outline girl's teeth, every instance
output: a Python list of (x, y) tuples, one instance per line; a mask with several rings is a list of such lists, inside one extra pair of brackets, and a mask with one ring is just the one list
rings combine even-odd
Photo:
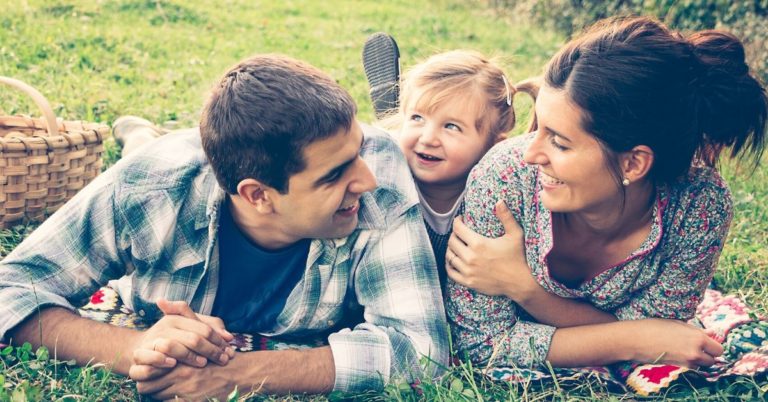
[(418, 156), (424, 159), (434, 161), (440, 160), (442, 159), (433, 156), (419, 153), (416, 154), (420, 155)]

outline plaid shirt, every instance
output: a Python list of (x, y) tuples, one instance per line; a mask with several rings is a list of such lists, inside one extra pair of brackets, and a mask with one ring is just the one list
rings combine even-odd
[[(126, 304), (148, 321), (162, 317), (155, 303), (158, 298), (187, 301), (195, 311), (208, 315), (213, 307), (219, 269), (217, 239), (219, 210), (225, 198), (203, 153), (197, 129), (166, 135), (122, 160), (91, 183), (35, 231), (0, 263), (0, 335), (4, 340), (7, 332), (42, 306), (61, 306), (72, 310), (83, 303), (95, 290), (111, 281)], [(274, 329), (264, 336), (307, 337), (336, 329), (352, 303), (362, 308), (364, 323), (331, 334), (328, 339), (333, 354), (336, 372), (335, 390), (352, 392), (381, 388), (393, 378), (414, 379), (422, 374), (433, 376), (447, 363), (448, 332), (434, 260), (418, 208), (418, 198), (405, 161), (389, 136), (367, 126), (361, 154), (378, 180), (378, 189), (362, 196), (358, 227), (346, 238), (312, 240), (305, 274), (290, 295)]]

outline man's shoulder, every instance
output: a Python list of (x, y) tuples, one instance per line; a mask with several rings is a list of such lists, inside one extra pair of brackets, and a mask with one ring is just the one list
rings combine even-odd
[(119, 185), (133, 190), (169, 188), (188, 185), (207, 168), (208, 164), (202, 148), (198, 128), (191, 128), (172, 132), (158, 138), (148, 145), (138, 149), (132, 154), (118, 162), (114, 167)]
[(413, 179), (404, 156), (392, 137), (384, 131), (369, 125), (362, 124), (365, 139), (361, 152), (362, 157), (369, 167), (377, 180), (377, 188), (363, 197), (363, 213), (360, 225), (377, 227), (391, 223), (391, 219), (401, 216), (404, 212), (418, 204), (418, 197)]

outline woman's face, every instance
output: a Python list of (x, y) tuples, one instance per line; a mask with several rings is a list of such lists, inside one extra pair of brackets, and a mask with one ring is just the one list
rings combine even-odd
[(537, 98), (535, 107), (539, 128), (534, 140), (524, 154), (524, 160), (539, 167), (539, 179), (542, 190), (540, 196), (545, 207), (554, 212), (593, 212), (606, 213), (621, 204), (622, 194), (606, 162), (606, 158), (597, 140), (581, 128), (581, 109), (571, 102), (565, 91), (555, 89), (545, 85), (541, 89)]

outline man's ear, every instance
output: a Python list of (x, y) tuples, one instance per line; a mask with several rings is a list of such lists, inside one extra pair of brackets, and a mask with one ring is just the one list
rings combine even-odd
[(259, 181), (251, 178), (247, 178), (239, 182), (237, 188), (237, 193), (239, 197), (252, 206), (260, 213), (265, 214), (270, 214), (275, 210), (271, 194), (275, 191), (271, 187), (267, 186)]
[(644, 179), (648, 174), (653, 166), (654, 158), (654, 153), (647, 145), (639, 145), (626, 152), (622, 153), (621, 158), (621, 167), (623, 178), (629, 180), (629, 182), (635, 182)]

